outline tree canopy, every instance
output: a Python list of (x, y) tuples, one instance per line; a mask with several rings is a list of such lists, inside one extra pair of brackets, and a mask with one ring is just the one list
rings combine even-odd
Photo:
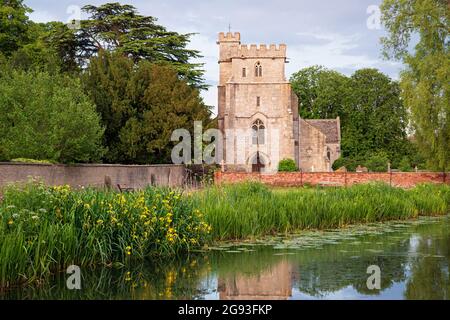
[(23, 4), (23, 0), (0, 0), (0, 52), (8, 57), (15, 51), (28, 42), (28, 27), (30, 24), (27, 14), (31, 12), (30, 8)]
[(66, 163), (99, 161), (104, 151), (101, 145), (101, 139), (103, 132), (95, 107), (84, 93), (79, 80), (67, 76), (56, 74), (51, 75), (46, 72), (27, 72), (18, 70), (8, 71), (2, 70), (0, 77), (0, 136), (0, 160), (8, 160), (19, 158), (25, 158)]
[(292, 75), (291, 82), (293, 89), (299, 97), (299, 112), (302, 118), (309, 119), (318, 119), (335, 118), (341, 114), (345, 96), (343, 94), (346, 90), (349, 80), (347, 77), (335, 71), (327, 69), (321, 66), (314, 66), (302, 69)]
[(90, 65), (83, 77), (85, 89), (95, 103), (98, 111), (106, 128), (104, 142), (109, 149), (105, 159), (108, 162), (139, 163), (159, 163), (170, 162), (170, 156), (172, 145), (170, 138), (173, 130), (183, 128), (193, 130), (193, 121), (204, 121), (205, 125), (210, 122), (210, 110), (204, 103), (197, 89), (193, 88), (185, 81), (178, 78), (176, 70), (166, 65), (153, 64), (146, 61), (141, 61), (135, 66), (133, 61), (118, 53), (100, 52), (98, 56), (91, 59)]
[(201, 57), (199, 51), (186, 49), (192, 34), (181, 34), (171, 31), (156, 23), (157, 19), (151, 16), (143, 16), (138, 13), (135, 7), (128, 5), (122, 5), (118, 3), (108, 3), (100, 6), (88, 5), (83, 7), (83, 11), (89, 15), (89, 19), (81, 21), (81, 29), (76, 33), (78, 44), (78, 54), (80, 59), (89, 59), (98, 54), (99, 51), (114, 51), (133, 59), (137, 63), (142, 60), (157, 63), (167, 63), (174, 67), (182, 79), (186, 79), (189, 84), (203, 88), (202, 79), (204, 71), (200, 69), (201, 64), (192, 63), (190, 60)]
[(341, 121), (342, 148), (343, 156), (352, 159), (342, 163), (351, 163), (350, 167), (354, 169), (358, 164), (363, 164), (373, 157), (377, 157), (381, 153), (396, 165), (400, 162), (405, 155), (410, 155), (413, 149), (407, 138), (406, 132), (408, 121), (408, 115), (400, 97), (400, 85), (376, 69), (362, 69), (357, 71), (350, 77), (319, 66), (314, 66), (300, 70), (291, 77), (292, 87), (299, 97), (299, 112), (302, 117), (308, 119), (319, 119), (340, 117)]
[(444, 0), (384, 0), (381, 7), (382, 13), (382, 20), (388, 32), (387, 36), (382, 39), (384, 57), (401, 60), (406, 66), (406, 70), (402, 71), (400, 84), (402, 90), (401, 95), (410, 112), (412, 125), (419, 148), (431, 167), (442, 170), (449, 169), (450, 165), (450, 77), (449, 26), (450, 10), (448, 1)]

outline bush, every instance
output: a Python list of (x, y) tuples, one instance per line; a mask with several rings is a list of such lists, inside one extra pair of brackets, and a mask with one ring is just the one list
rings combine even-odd
[(337, 170), (342, 167), (345, 167), (348, 171), (353, 172), (356, 170), (357, 166), (362, 164), (363, 162), (357, 159), (352, 158), (348, 158), (340, 157), (334, 162), (332, 166), (333, 170)]
[(101, 145), (103, 130), (100, 124), (100, 118), (96, 111), (95, 106), (83, 92), (79, 79), (72, 78), (64, 75), (41, 72), (8, 71), (0, 73), (0, 160), (7, 160), (22, 158), (41, 160), (46, 160), (63, 163), (86, 162), (93, 162), (100, 159), (104, 150)]
[(293, 172), (298, 171), (297, 165), (296, 164), (294, 160), (290, 159), (284, 159), (279, 162), (278, 169), (279, 172)]
[(388, 169), (388, 165), (389, 159), (387, 155), (383, 152), (378, 152), (380, 153), (376, 153), (369, 156), (368, 157), (365, 163), (365, 166), (372, 172), (386, 172)]
[(413, 169), (411, 165), (411, 162), (409, 158), (407, 157), (403, 157), (398, 166), (398, 169), (403, 172), (411, 172)]

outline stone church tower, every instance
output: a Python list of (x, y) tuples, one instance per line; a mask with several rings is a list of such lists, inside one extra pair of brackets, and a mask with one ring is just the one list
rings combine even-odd
[(298, 99), (285, 75), (287, 45), (241, 45), (240, 33), (220, 33), (218, 43), (220, 50), (219, 60), (220, 74), (218, 89), (218, 116), (219, 128), (223, 135), (223, 158), (226, 169), (230, 171), (265, 172), (276, 172), (280, 160), (288, 158), (294, 160), (298, 168), (304, 171), (330, 171), (332, 163), (340, 156), (340, 126), (339, 119), (327, 120), (302, 120), (298, 114)]

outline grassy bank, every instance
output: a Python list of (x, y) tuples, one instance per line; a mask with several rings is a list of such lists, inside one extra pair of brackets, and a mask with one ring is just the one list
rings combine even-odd
[(3, 191), (4, 200), (0, 205), (0, 287), (6, 287), (20, 283), (32, 282), (49, 276), (51, 272), (63, 270), (72, 264), (84, 266), (124, 264), (149, 258), (173, 256), (199, 246), (206, 241), (210, 228), (202, 219), (200, 212), (192, 207), (192, 203), (188, 201), (180, 193), (165, 189), (148, 189), (144, 191), (124, 194), (90, 189), (86, 190), (74, 191), (67, 187), (48, 188), (41, 184), (29, 184), (22, 187), (10, 187)]
[(220, 187), (213, 187), (192, 195), (193, 205), (203, 211), (207, 221), (212, 227), (212, 235), (214, 239), (219, 240), (241, 239), (261, 236), (274, 233), (287, 233), (304, 229), (321, 229), (342, 227), (352, 224), (391, 220), (400, 220), (414, 218), (420, 215), (442, 215), (449, 212), (450, 204), (450, 185), (421, 185), (409, 190), (390, 187), (384, 184), (360, 185), (347, 188), (301, 189), (286, 189), (272, 190), (260, 184), (247, 183), (239, 185), (231, 185)]

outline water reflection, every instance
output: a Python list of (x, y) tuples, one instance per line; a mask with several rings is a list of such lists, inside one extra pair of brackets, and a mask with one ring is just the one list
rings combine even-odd
[[(449, 299), (450, 289), (450, 219), (428, 220), (413, 224), (384, 227), (382, 234), (378, 231), (342, 237), (342, 233), (309, 235), (310, 242), (296, 247), (280, 247), (286, 240), (277, 238), (269, 245), (240, 246), (188, 257), (184, 259), (141, 265), (134, 268), (87, 270), (82, 270), (82, 291), (70, 291), (65, 288), (66, 274), (60, 274), (42, 287), (23, 288), (0, 293), (0, 298), (7, 299), (221, 299), (225, 300), (296, 299)], [(378, 265), (381, 269), (381, 290), (368, 290), (366, 283), (368, 275), (366, 271), (369, 265)]]
[(239, 273), (223, 278), (219, 278), (218, 290), (220, 293), (220, 300), (263, 300), (267, 299), (272, 300), (284, 300), (290, 298), (292, 295), (292, 289), (293, 265), (289, 262), (284, 260), (270, 267), (266, 270), (256, 275), (248, 275)]

